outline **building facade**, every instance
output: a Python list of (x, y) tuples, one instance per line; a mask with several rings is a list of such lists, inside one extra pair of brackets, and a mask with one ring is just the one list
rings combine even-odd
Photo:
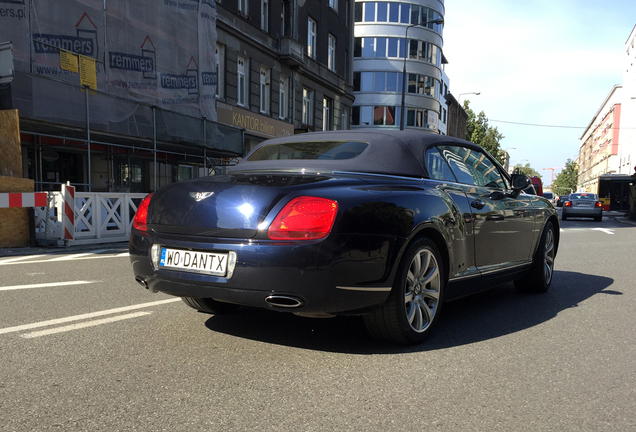
[(219, 13), (216, 48), (218, 61), (219, 81), (217, 96), (217, 112), (219, 121), (245, 130), (245, 154), (265, 138), (305, 132), (349, 129), (353, 103), (352, 66), (353, 0), (309, 0), (302, 2), (295, 0), (220, 0), (217, 4)]
[(590, 123), (582, 136), (578, 159), (578, 168), (579, 172), (578, 185), (581, 190), (597, 193), (598, 189), (599, 177), (604, 174), (616, 174), (619, 170), (619, 160), (623, 157), (620, 153), (622, 141), (622, 103), (624, 99), (624, 90), (622, 86), (616, 84), (610, 92)]
[[(380, 2), (355, 0), (355, 28), (353, 54), (353, 88), (356, 99), (353, 108), (352, 127), (376, 127), (399, 128), (418, 128), (436, 133), (440, 133), (440, 115), (444, 115), (442, 100), (444, 91), (442, 65), (445, 61), (442, 53), (443, 43), (442, 37), (444, 12), (444, 5), (442, 0), (429, 0)], [(404, 90), (404, 103), (402, 103), (402, 90)]]
[(636, 25), (632, 30), (625, 44), (623, 83), (623, 95), (621, 121), (621, 145), (618, 151), (618, 157), (619, 161), (617, 167), (617, 174), (634, 174), (636, 165)]
[(166, 184), (221, 172), (263, 139), (301, 132), (349, 128), (353, 103), (352, 70), (353, 0), (219, 0), (186, 0), (178, 2), (79, 0), (18, 0), (7, 2), (0, 17), (0, 42), (12, 41), (15, 79), (0, 90), (0, 107), (19, 110), (23, 175), (34, 180), (36, 191), (58, 190), (69, 181), (80, 191), (103, 192), (149, 192)]

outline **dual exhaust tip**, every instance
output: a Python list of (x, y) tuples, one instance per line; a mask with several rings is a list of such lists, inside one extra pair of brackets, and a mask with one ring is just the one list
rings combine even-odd
[[(304, 302), (300, 299), (295, 297), (282, 295), (271, 295), (265, 298), (265, 300), (268, 304), (274, 307), (281, 308), (297, 308), (303, 306)], [(147, 283), (142, 277), (136, 277), (135, 280), (142, 286), (147, 289), (150, 289)]]
[(282, 295), (271, 295), (267, 297), (266, 296), (265, 300), (269, 305), (280, 308), (297, 308), (303, 306), (304, 302), (300, 299), (295, 297)]

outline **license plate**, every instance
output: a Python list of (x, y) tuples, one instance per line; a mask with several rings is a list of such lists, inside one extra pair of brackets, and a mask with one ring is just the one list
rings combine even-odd
[(228, 259), (228, 254), (224, 253), (189, 251), (174, 249), (162, 248), (159, 266), (162, 268), (168, 268), (178, 270), (208, 274), (218, 276), (225, 276), (227, 271)]

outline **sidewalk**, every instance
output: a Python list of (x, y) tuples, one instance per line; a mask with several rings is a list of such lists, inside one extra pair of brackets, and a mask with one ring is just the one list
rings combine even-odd
[(609, 212), (604, 212), (603, 216), (612, 218), (618, 222), (634, 225), (636, 226), (636, 221), (633, 221), (628, 218), (628, 213), (623, 211), (607, 211)]
[(60, 247), (52, 246), (48, 247), (42, 246), (34, 247), (12, 248), (0, 248), (0, 257), (16, 257), (28, 255), (64, 254), (71, 254), (87, 252), (98, 250), (117, 250), (128, 251), (128, 242), (119, 242), (117, 243), (108, 243), (100, 244), (82, 245), (66, 247)]

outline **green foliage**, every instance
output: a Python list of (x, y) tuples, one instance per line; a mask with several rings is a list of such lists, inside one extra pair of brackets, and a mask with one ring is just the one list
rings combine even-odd
[(576, 163), (570, 159), (568, 159), (565, 168), (559, 173), (554, 181), (552, 186), (552, 190), (559, 195), (567, 195), (576, 191), (577, 190), (578, 172), (578, 167)]
[(522, 174), (524, 174), (529, 177), (537, 177), (541, 178), (542, 177), (539, 173), (538, 171), (531, 167), (529, 163), (526, 163), (525, 166), (520, 164), (515, 165), (513, 171), (513, 173)]
[(476, 115), (469, 107), (470, 100), (466, 100), (463, 105), (468, 115), (466, 126), (466, 139), (481, 146), (500, 162), (503, 166), (505, 153), (500, 146), (500, 141), (505, 137), (499, 132), (496, 127), (492, 127), (488, 125), (488, 119), (483, 111)]

